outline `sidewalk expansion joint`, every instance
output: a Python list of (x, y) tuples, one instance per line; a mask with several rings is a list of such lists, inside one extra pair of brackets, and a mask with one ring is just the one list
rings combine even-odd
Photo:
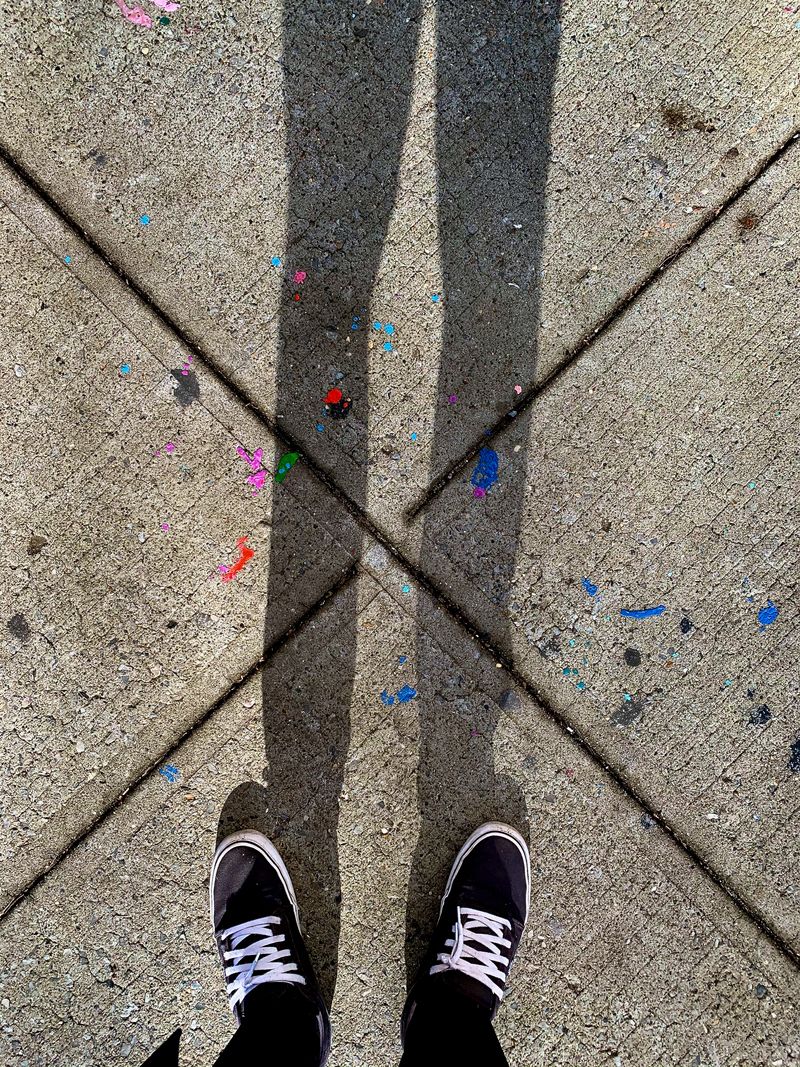
[(328, 602), (346, 588), (358, 573), (358, 564), (354, 561), (340, 578), (311, 605), (300, 617), (267, 646), (257, 660), (237, 679), (176, 738), (169, 743), (86, 827), (56, 855), (48, 865), (25, 885), (0, 913), (0, 924), (27, 898), (31, 895), (68, 856), (107, 821), (129, 796), (133, 794), (158, 767), (170, 760), (180, 747), (211, 719), (218, 710), (252, 680), (269, 660), (297, 636)]
[(552, 388), (573, 365), (624, 316), (628, 309), (654, 285), (717, 221), (740, 201), (760, 178), (790, 150), (794, 142), (800, 138), (800, 130), (796, 130), (741, 184), (718, 205), (710, 210), (689, 235), (639, 283), (618, 300), (601, 320), (574, 346), (568, 350), (559, 362), (542, 380), (531, 387), (513, 407), (513, 415), (509, 412), (499, 418), (489, 430), (477, 436), (461, 456), (450, 465), (447, 470), (433, 480), (417, 501), (404, 511), (403, 517), (407, 525), (415, 520), (441, 492), (449, 481), (458, 475), (475, 460), (488, 439), (505, 429), (517, 418), (528, 410), (538, 398)]

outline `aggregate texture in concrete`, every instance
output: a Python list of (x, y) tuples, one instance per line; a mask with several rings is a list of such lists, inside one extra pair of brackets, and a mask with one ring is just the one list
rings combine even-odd
[[(3, 476), (0, 485), (3, 536), (2, 721), (0, 732), (3, 807), (0, 881), (3, 906), (30, 882), (222, 695), (354, 564), (360, 538), (348, 515), (299, 461), (282, 484), (275, 481), (281, 450), (262, 424), (135, 302), (117, 279), (4, 171), (0, 231), (4, 269), (0, 338), (0, 372), (4, 381)], [(293, 553), (271, 556), (273, 520), (282, 512), (293, 513)], [(247, 482), (257, 476), (236, 449), (263, 453), (263, 488)], [(218, 568), (231, 566), (251, 552), (241, 570), (225, 581)]]
[[(2, 73), (3, 148), (211, 358), (337, 480), (350, 497), (388, 528), (481, 430), (554, 369), (767, 162), (797, 129), (798, 39), (790, 9), (776, 3), (758, 9), (744, 0), (663, 4), (497, 0), (491, 7), (462, 0), (221, 4), (190, 0), (168, 15), (153, 8), (150, 28), (126, 22), (115, 4), (41, 7), (24, 0), (7, 13), (8, 58)], [(338, 385), (353, 399), (349, 417), (337, 423), (323, 416), (323, 397)]]
[[(5, 921), (0, 955), (4, 994), (3, 1056), (20, 1067), (76, 1067), (97, 1063), (139, 1063), (180, 1025), (185, 1063), (208, 1067), (232, 1032), (207, 918), (207, 869), (216, 838), (246, 820), (271, 834), (289, 861), (310, 946), (330, 990), (338, 948), (332, 1067), (388, 1067), (399, 1060), (399, 1021), (408, 964), (415, 965), (453, 852), (475, 822), (501, 813), (530, 828), (534, 878), (531, 920), (496, 1027), (513, 1067), (624, 1065), (752, 1065), (796, 1062), (800, 1049), (797, 1016), (800, 987), (796, 970), (685, 855), (459, 627), (378, 549), (370, 553), (370, 570), (345, 586), (168, 758), (180, 775), (172, 784), (154, 770)], [(379, 695), (407, 683), (417, 689), (416, 699), (387, 706)], [(316, 789), (317, 776), (336, 787), (335, 803)], [(294, 747), (276, 743), (291, 721)]]
[[(800, 325), (797, 295), (800, 219), (800, 143), (755, 184), (739, 211), (726, 213), (618, 322), (503, 432), (486, 442), (499, 459), (498, 480), (483, 497), (475, 497), (473, 460), (418, 517), (421, 565), (479, 629), (516, 664), (535, 691), (572, 724), (683, 837), (693, 842), (707, 862), (788, 941), (800, 950), (800, 896), (796, 818), (800, 782), (798, 698), (798, 456), (797, 347)], [(623, 612), (656, 609), (648, 618), (625, 617)]]

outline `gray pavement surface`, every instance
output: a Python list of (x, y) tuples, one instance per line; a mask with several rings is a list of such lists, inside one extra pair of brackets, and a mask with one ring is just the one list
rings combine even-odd
[[(155, 771), (6, 921), (0, 963), (9, 1008), (3, 1038), (6, 1055), (21, 1065), (93, 1063), (91, 1049), (101, 1047), (108, 1062), (140, 1062), (154, 1045), (182, 1024), (187, 1063), (210, 1065), (232, 1028), (219, 1004), (219, 976), (206, 913), (206, 866), (217, 838), (244, 818), (270, 833), (290, 860), (310, 944), (322, 958), (338, 947), (339, 979), (333, 1001), (334, 1065), (391, 1065), (399, 1057), (398, 1020), (404, 996), (406, 932), (419, 917), (429, 921), (448, 854), (474, 820), (504, 807), (506, 777), (521, 791), (530, 825), (534, 864), (533, 915), (498, 1028), (512, 1064), (681, 1063), (788, 1063), (799, 1051), (796, 971), (740, 912), (523, 692), (511, 716), (499, 708), (513, 680), (397, 568), (379, 566), (380, 582), (365, 573), (341, 592), (169, 758), (181, 777), (172, 785)], [(314, 774), (297, 775), (301, 766), (342, 778), (337, 826), (339, 874), (322, 864), (318, 826), (330, 818), (325, 800), (314, 794)], [(263, 732), (280, 713), (306, 730), (303, 750), (275, 752), (264, 769)], [(328, 681), (350, 649), (340, 632), (342, 615), (356, 618), (358, 667), (349, 697)], [(435, 771), (443, 796), (421, 819), (416, 800), (421, 773)], [(379, 693), (410, 680), (418, 686), (418, 700), (386, 708)], [(419, 866), (436, 880), (408, 915), (405, 896)], [(342, 707), (349, 708), (348, 749), (332, 758), (329, 741), (343, 729)], [(331, 904), (337, 882), (342, 893), (340, 931)], [(419, 834), (439, 846), (420, 855), (414, 848)], [(283, 819), (287, 802), (298, 805), (290, 822)], [(329, 907), (313, 906), (322, 895)]]
[[(798, 885), (797, 452), (798, 13), (786, 4), (473, 3), (374, 0), (286, 5), (147, 7), (152, 25), (133, 26), (116, 6), (17, 7), (5, 14), (0, 95), (1, 372), (5, 385), (0, 512), (4, 565), (0, 689), (2, 755), (0, 1061), (28, 1067), (137, 1063), (179, 1025), (187, 1064), (209, 1065), (231, 1031), (204, 901), (216, 834), (253, 822), (277, 839), (298, 884), (309, 940), (333, 1006), (336, 1067), (397, 1062), (397, 1018), (453, 853), (477, 821), (499, 816), (529, 829), (536, 878), (531, 925), (498, 1028), (512, 1063), (780, 1067), (800, 1062)], [(497, 482), (476, 497), (473, 474), (480, 445), (497, 452)], [(323, 402), (334, 386), (353, 404), (336, 420)], [(407, 683), (418, 691), (407, 705), (381, 700)], [(279, 483), (282, 456), (301, 453)], [(646, 620), (619, 612), (664, 607)]]
[[(754, 186), (741, 208), (717, 222), (661, 280), (528, 411), (490, 442), (501, 463), (499, 481), (483, 499), (472, 497), (472, 462), (417, 519), (421, 565), (514, 662), (534, 688), (587, 738), (725, 879), (800, 949), (800, 887), (797, 862), (797, 776), (791, 768), (798, 731), (797, 478), (794, 444), (800, 431), (796, 360), (800, 321), (797, 293), (800, 151), (796, 147)], [(664, 606), (663, 614), (640, 620), (622, 618), (621, 610)], [(758, 619), (771, 602), (777, 610), (776, 620), (764, 626)], [(740, 219), (758, 219), (752, 231)]]

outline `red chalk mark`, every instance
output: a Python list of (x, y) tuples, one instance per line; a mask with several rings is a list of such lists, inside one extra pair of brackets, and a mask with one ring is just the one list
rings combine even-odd
[(241, 458), (245, 460), (254, 472), (258, 471), (262, 463), (263, 455), (263, 448), (257, 448), (251, 457), (243, 447), (237, 446), (236, 452)]
[(124, 3), (124, 0), (114, 0), (123, 16), (126, 20), (134, 24), (150, 28), (152, 27), (152, 18), (144, 12), (142, 8), (138, 7), (130, 8)]
[(221, 580), (224, 582), (230, 581), (254, 556), (254, 550), (247, 545), (248, 535), (237, 540), (237, 547), (240, 553), (239, 558), (232, 566), (227, 568), (221, 565), (218, 568), (221, 574)]
[(343, 394), (341, 389), (337, 388), (331, 388), (325, 396), (324, 402), (327, 404), (337, 404), (342, 401)]

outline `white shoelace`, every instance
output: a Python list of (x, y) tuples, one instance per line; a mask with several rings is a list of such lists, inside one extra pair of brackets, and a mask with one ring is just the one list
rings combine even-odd
[[(277, 932), (281, 919), (276, 916), (266, 916), (221, 931), (220, 938), (224, 941), (230, 941), (231, 949), (224, 952), (225, 966), (226, 990), (231, 1008), (235, 1008), (256, 985), (271, 982), (283, 982), (305, 984), (306, 979), (298, 973), (297, 963), (291, 961), (291, 949), (277, 947), (286, 941), (285, 935)], [(241, 944), (244, 940), (256, 938), (245, 946)]]
[(445, 947), (451, 951), (437, 954), (438, 962), (431, 967), (430, 973), (433, 974), (449, 970), (457, 970), (482, 983), (502, 1000), (511, 959), (500, 950), (511, 948), (511, 941), (503, 936), (505, 929), (510, 931), (511, 925), (508, 920), (477, 909), (459, 907), (453, 929), (453, 936), (445, 942)]

